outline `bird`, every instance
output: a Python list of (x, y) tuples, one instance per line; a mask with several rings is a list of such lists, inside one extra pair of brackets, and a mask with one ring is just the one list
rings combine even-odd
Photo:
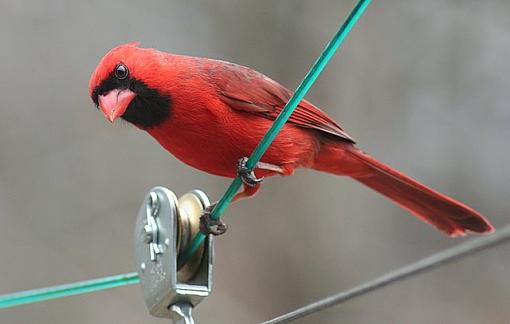
[(260, 189), (263, 178), (279, 175), (291, 176), (297, 168), (306, 168), (341, 176), (347, 176), (383, 195), (415, 216), (449, 236), (461, 236), (471, 233), (492, 233), (494, 228), (484, 216), (474, 209), (448, 196), (430, 188), (399, 171), (377, 160), (357, 147), (355, 140), (336, 122), (325, 113), (307, 100), (302, 100), (256, 166), (255, 171), (246, 169), (246, 160), (267, 131), (292, 95), (290, 90), (265, 75), (247, 67), (220, 60), (168, 53), (151, 48), (142, 48), (137, 41), (114, 47), (101, 58), (89, 81), (89, 94), (96, 107), (103, 112), (105, 118), (112, 123), (120, 118), (147, 132), (165, 149), (185, 164), (210, 174), (232, 178), (242, 176), (243, 189), (235, 195), (233, 201), (252, 196)]

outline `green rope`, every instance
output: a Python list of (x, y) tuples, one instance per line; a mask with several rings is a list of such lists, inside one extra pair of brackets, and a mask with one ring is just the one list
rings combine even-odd
[(84, 281), (56, 286), (19, 292), (0, 296), (0, 309), (12, 307), (25, 304), (38, 302), (58, 298), (91, 292), (106, 289), (138, 283), (140, 281), (137, 273), (129, 273), (127, 274), (117, 275), (103, 278)]
[[(324, 68), (372, 0), (360, 0), (356, 6), (321, 54), (280, 114), (276, 119), (247, 162), (247, 167), (252, 170), (271, 144), (280, 130), (311, 87)], [(80, 282), (4, 295), (0, 295), (0, 309), (57, 298), (64, 297), (106, 289), (138, 283), (140, 279), (136, 273), (125, 274)], [(212, 212), (211, 219), (218, 220), (224, 212), (242, 185), (240, 178), (235, 178)], [(186, 263), (199, 247), (205, 238), (204, 234), (198, 233), (188, 247), (178, 260), (179, 268)]]
[[(305, 77), (263, 138), (255, 149), (247, 162), (247, 168), (252, 170), (271, 144), (279, 132), (325, 67), (329, 61), (365, 10), (372, 0), (360, 0), (332, 39), (327, 45), (315, 63), (311, 68)], [(242, 182), (238, 176), (233, 181), (212, 212), (210, 217), (214, 220), (218, 220), (224, 212), (240, 188)], [(182, 255), (179, 258), (178, 262), (179, 268), (185, 264), (197, 250), (205, 238), (204, 233), (199, 233), (194, 238)]]

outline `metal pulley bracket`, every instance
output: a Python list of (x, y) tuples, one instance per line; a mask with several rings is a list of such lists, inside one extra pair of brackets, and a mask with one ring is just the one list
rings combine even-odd
[[(212, 285), (213, 241), (212, 236), (208, 236), (204, 243), (187, 264), (177, 271), (177, 256), (184, 251), (187, 245), (199, 231), (199, 219), (203, 210), (211, 203), (203, 191), (196, 190), (189, 192), (178, 199), (173, 192), (163, 187), (155, 187), (148, 192), (138, 213), (134, 232), (135, 242), (135, 255), (138, 272), (141, 282), (146, 305), (151, 315), (158, 317), (169, 318), (186, 323), (192, 323), (191, 309), (211, 293)], [(189, 305), (189, 312), (182, 312), (186, 305)]]

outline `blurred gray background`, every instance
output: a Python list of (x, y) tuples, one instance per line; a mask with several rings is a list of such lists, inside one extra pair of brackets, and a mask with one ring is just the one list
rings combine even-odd
[[(136, 213), (146, 191), (154, 185), (164, 185), (181, 194), (193, 188), (203, 188), (213, 200), (219, 198), (230, 181), (193, 170), (166, 153), (151, 137), (125, 123), (110, 125), (94, 107), (87, 93), (89, 75), (105, 52), (119, 44), (139, 39), (142, 45), (183, 54), (220, 58), (255, 68), (294, 89), (355, 2), (346, 0), (210, 1), (29, 1), (0, 0), (0, 97), (0, 255), (1, 263), (0, 294), (134, 271), (132, 234)], [(510, 96), (509, 1), (399, 0), (374, 2), (307, 97), (342, 124), (364, 150), (433, 187), (466, 202), (488, 216), (497, 228), (510, 222), (509, 176)], [(350, 180), (310, 171), (297, 171), (294, 177), (267, 179), (261, 192), (253, 199), (231, 206), (225, 217), (231, 231), (217, 240), (214, 293), (195, 311), (197, 323), (252, 323), (265, 320), (317, 299), (352, 286), (464, 240), (447, 238), (380, 196)], [(502, 246), (307, 318), (297, 323), (510, 323), (510, 246)], [(0, 311), (0, 323), (169, 323), (147, 315), (139, 285)]]

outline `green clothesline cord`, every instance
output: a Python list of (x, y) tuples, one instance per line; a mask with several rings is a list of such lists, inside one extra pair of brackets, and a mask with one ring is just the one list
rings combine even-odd
[(56, 286), (19, 292), (0, 296), (0, 309), (12, 307), (25, 304), (38, 302), (57, 298), (64, 297), (107, 289), (139, 283), (139, 278), (137, 273), (128, 273), (119, 275), (67, 284)]
[[(301, 101), (331, 58), (372, 0), (360, 0), (356, 6), (321, 54), (280, 114), (252, 154), (247, 163), (248, 169), (253, 169), (270, 145), (280, 130)], [(14, 293), (0, 296), (0, 309), (57, 298), (64, 297), (106, 289), (138, 283), (140, 279), (136, 272), (120, 275), (45, 288)], [(217, 220), (222, 215), (234, 196), (243, 184), (240, 178), (235, 178), (212, 212), (211, 218)], [(186, 263), (198, 248), (205, 238), (204, 234), (198, 233), (188, 247), (178, 260), (179, 268)]]
[[(247, 162), (247, 168), (253, 169), (266, 151), (289, 118), (327, 64), (372, 0), (360, 0), (337, 32), (318, 58), (294, 93), (263, 138), (255, 149)], [(237, 176), (233, 181), (212, 212), (210, 217), (214, 220), (218, 220), (224, 212), (242, 185), (241, 179)], [(179, 257), (178, 264), (179, 269), (185, 264), (197, 250), (205, 238), (204, 234), (200, 232), (194, 238), (183, 254)]]

